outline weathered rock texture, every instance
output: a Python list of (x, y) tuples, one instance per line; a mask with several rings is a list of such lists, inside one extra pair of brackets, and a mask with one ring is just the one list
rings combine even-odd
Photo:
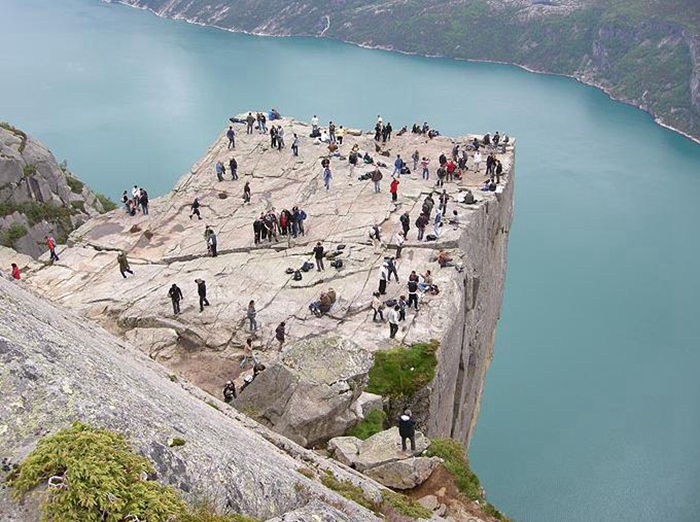
[(36, 139), (7, 124), (0, 124), (0, 243), (37, 258), (45, 250), (44, 235), (52, 235), (60, 242), (64, 242), (70, 232), (90, 218), (104, 211), (103, 205), (93, 192), (64, 168), (58, 165), (52, 153)]
[[(378, 520), (371, 512), (325, 488), (317, 481), (297, 472), (303, 467), (315, 474), (326, 470), (365, 489), (369, 498), (381, 498), (383, 489), (371, 480), (308, 451), (256, 424), (226, 405), (209, 397), (190, 384), (171, 380), (165, 369), (99, 327), (53, 305), (22, 288), (24, 283), (10, 283), (0, 278), (0, 397), (0, 457), (16, 464), (32, 450), (39, 438), (77, 420), (124, 433), (136, 449), (152, 461), (162, 482), (173, 485), (190, 497), (214, 499), (220, 507), (263, 518), (281, 516), (281, 520), (310, 520), (314, 518), (282, 516), (286, 512), (301, 509), (305, 512), (337, 514), (335, 520), (359, 521)], [(3, 521), (28, 521), (39, 519), (35, 504), (19, 504), (12, 500), (7, 488), (0, 490), (0, 514)], [(171, 436), (185, 440), (185, 446), (172, 448), (166, 443)]]
[[(221, 136), (171, 193), (151, 201), (150, 215), (131, 217), (119, 210), (91, 219), (71, 236), (73, 246), (60, 250), (61, 262), (25, 272), (25, 280), (45, 296), (71, 308), (135, 343), (142, 351), (212, 394), (219, 395), (224, 382), (240, 374), (241, 349), (247, 337), (246, 308), (250, 299), (256, 300), (259, 329), (253, 336), (257, 356), (272, 368), (280, 358), (273, 332), (281, 321), (287, 322), (287, 345), (315, 338), (349, 339), (369, 353), (399, 344), (440, 340), (436, 378), (411, 404), (415, 416), (429, 436), (451, 436), (467, 442), (476, 420), (484, 376), (491, 358), (505, 275), (507, 237), (513, 210), (513, 142), (498, 156), (504, 165), (505, 179), (497, 193), (479, 192), (484, 172), (475, 172), (471, 152), (468, 173), (462, 182), (448, 182), (445, 187), (451, 198), (447, 212), (459, 211), (460, 225), (443, 225), (438, 242), (417, 242), (415, 222), (426, 194), (435, 193), (434, 180), (438, 154), (449, 154), (454, 142), (465, 144), (471, 137), (430, 139), (409, 133), (393, 137), (385, 148), (386, 157), (376, 153), (372, 135), (347, 135), (340, 151), (345, 156), (354, 144), (391, 166), (397, 153), (408, 160), (414, 150), (431, 159), (431, 181), (422, 180), (417, 173), (401, 176), (398, 203), (393, 203), (387, 189), (392, 168), (383, 168), (382, 192), (374, 194), (371, 182), (356, 179), (369, 168), (360, 166), (352, 174), (347, 160), (331, 158), (333, 177), (329, 192), (322, 185), (320, 159), (327, 154), (326, 146), (313, 143), (306, 124), (286, 119), (281, 121), (288, 146), (294, 132), (300, 136), (300, 156), (271, 149), (268, 135), (250, 134), (239, 124), (235, 151), (227, 150), (227, 140)], [(422, 297), (418, 314), (410, 310), (395, 340), (389, 340), (387, 323), (373, 322), (369, 307), (385, 255), (394, 255), (393, 242), (402, 212), (410, 213), (411, 229), (398, 268), (400, 283), (389, 283), (386, 298), (407, 294), (406, 283), (410, 270), (432, 270), (440, 295)], [(306, 236), (254, 245), (252, 222), (265, 209), (289, 209), (298, 204), (307, 213)], [(311, 259), (311, 248), (321, 240), (329, 253), (344, 243), (342, 270), (327, 265), (324, 272), (310, 271), (298, 282), (284, 271)], [(330, 313), (318, 319), (307, 308), (329, 285), (335, 289), (338, 298)], [(226, 164), (235, 154), (240, 180), (217, 181), (213, 165), (220, 160)], [(288, 417), (276, 423), (297, 440), (309, 442), (338, 435), (337, 431), (304, 435), (285, 428), (300, 423)], [(204, 225), (210, 224), (218, 234), (219, 257), (208, 257), (203, 237)], [(135, 274), (123, 280), (117, 268), (115, 249), (127, 250)], [(176, 282), (185, 294), (181, 315), (173, 316), (167, 291)], [(194, 278), (206, 279), (211, 306), (199, 313)], [(439, 267), (435, 256), (443, 248), (463, 270)], [(384, 243), (376, 248), (368, 239), (369, 228), (375, 223), (381, 227)], [(189, 219), (189, 204), (198, 196), (204, 220)], [(472, 188), (478, 201), (471, 205), (460, 204), (463, 188)], [(252, 203), (242, 204), (243, 184), (250, 182)], [(268, 422), (285, 411), (300, 410), (274, 407), (277, 411), (265, 413)], [(343, 417), (335, 408), (327, 409), (333, 418)], [(342, 387), (350, 403), (357, 397)], [(291, 375), (282, 363), (279, 374)], [(319, 360), (312, 366), (318, 370), (325, 362)]]

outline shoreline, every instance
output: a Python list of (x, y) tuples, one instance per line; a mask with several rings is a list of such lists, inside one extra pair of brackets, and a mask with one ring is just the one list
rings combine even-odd
[(609, 88), (597, 82), (589, 81), (572, 74), (559, 73), (535, 69), (522, 64), (492, 60), (451, 57), (439, 54), (422, 54), (412, 51), (407, 51), (387, 46), (377, 45), (368, 45), (363, 43), (329, 37), (323, 35), (330, 27), (330, 21), (321, 35), (272, 34), (224, 27), (213, 24), (208, 24), (178, 15), (171, 17), (162, 15), (149, 7), (131, 4), (126, 0), (102, 0), (106, 4), (114, 3), (149, 12), (159, 18), (176, 21), (183, 21), (189, 24), (201, 27), (208, 27), (236, 34), (243, 34), (253, 36), (271, 38), (310, 38), (330, 40), (370, 50), (376, 50), (431, 59), (435, 58), (452, 60), (461, 62), (486, 63), (514, 66), (535, 74), (558, 76), (572, 79), (584, 85), (595, 88), (601, 91), (613, 101), (631, 106), (648, 114), (656, 124), (681, 136), (695, 143), (700, 144), (700, 137), (696, 137), (667, 123), (659, 116), (634, 101), (618, 98), (610, 92)]

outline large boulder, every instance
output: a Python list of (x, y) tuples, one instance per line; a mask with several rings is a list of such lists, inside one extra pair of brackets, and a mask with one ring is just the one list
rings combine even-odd
[(395, 489), (411, 489), (416, 487), (429, 478), (432, 473), (442, 461), (439, 457), (411, 457), (406, 459), (392, 461), (370, 469), (366, 471), (366, 475), (388, 487)]
[(333, 437), (343, 434), (359, 420), (354, 406), (367, 382), (367, 376), (372, 363), (372, 355), (351, 340), (332, 337), (317, 337), (297, 342), (283, 350), (280, 361), (273, 363), (240, 393), (234, 404), (237, 409), (254, 417), (278, 432), (307, 447), (322, 443)]
[(361, 443), (358, 455), (353, 464), (355, 468), (362, 472), (393, 461), (404, 459), (408, 456), (422, 454), (428, 447), (429, 441), (422, 433), (418, 431), (415, 436), (416, 447), (413, 452), (408, 447), (408, 452), (402, 452), (401, 439), (397, 426), (376, 434), (370, 437)]

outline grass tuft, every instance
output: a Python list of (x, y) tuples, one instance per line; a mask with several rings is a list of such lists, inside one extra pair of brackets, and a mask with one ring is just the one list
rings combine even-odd
[(349, 435), (353, 436), (361, 440), (365, 440), (375, 434), (384, 430), (384, 421), (386, 417), (385, 413), (380, 410), (378, 411), (372, 411), (349, 432)]
[(369, 383), (366, 391), (390, 398), (409, 397), (433, 380), (437, 364), (436, 353), (439, 344), (436, 340), (428, 343), (416, 343), (407, 348), (399, 347), (386, 351), (379, 351), (374, 354), (374, 363), (369, 373)]

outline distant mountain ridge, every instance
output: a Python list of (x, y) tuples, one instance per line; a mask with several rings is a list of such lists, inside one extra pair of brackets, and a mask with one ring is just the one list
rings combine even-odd
[(653, 115), (658, 122), (700, 141), (700, 10), (697, 0), (496, 0), (239, 0), (119, 0), (123, 4), (148, 9), (161, 16), (235, 31), (265, 35), (326, 37), (367, 46), (434, 56), (513, 63), (535, 71), (569, 75), (603, 89), (614, 98), (637, 106)]

